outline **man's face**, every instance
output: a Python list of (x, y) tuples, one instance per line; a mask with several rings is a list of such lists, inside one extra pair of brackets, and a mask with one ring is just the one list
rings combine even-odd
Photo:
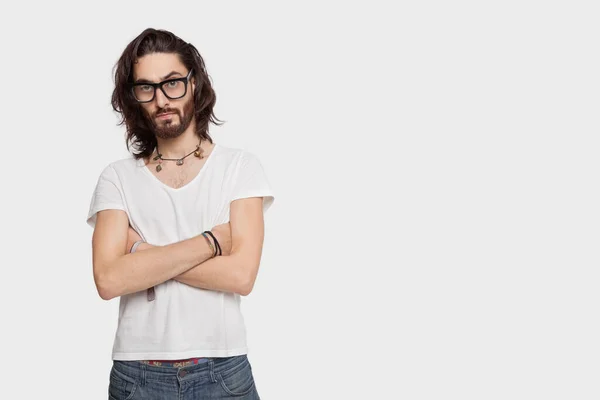
[[(194, 116), (194, 106), (193, 95), (195, 87), (193, 78), (190, 78), (185, 96), (177, 99), (169, 99), (160, 88), (156, 88), (153, 101), (140, 104), (154, 131), (156, 136), (162, 139), (169, 139), (178, 137), (188, 128)], [(177, 55), (164, 53), (152, 53), (138, 59), (138, 63), (134, 65), (134, 82), (157, 83), (176, 78), (185, 78), (189, 71), (180, 61)], [(165, 91), (170, 94), (168, 86), (175, 87), (183, 82), (173, 82), (164, 86)], [(141, 91), (152, 92), (152, 86), (137, 87)]]

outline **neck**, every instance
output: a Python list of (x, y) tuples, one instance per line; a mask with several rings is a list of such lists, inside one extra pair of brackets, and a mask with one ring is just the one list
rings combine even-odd
[[(162, 139), (157, 137), (157, 141), (158, 149), (163, 158), (170, 158), (175, 159), (183, 157), (196, 149), (196, 146), (200, 144), (200, 140), (195, 133), (193, 128), (191, 125), (184, 133), (177, 137), (172, 139)], [(202, 147), (204, 148), (204, 143), (202, 143)]]

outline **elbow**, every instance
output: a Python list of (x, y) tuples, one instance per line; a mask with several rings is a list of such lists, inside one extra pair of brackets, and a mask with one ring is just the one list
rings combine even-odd
[(100, 297), (104, 300), (110, 300), (118, 296), (115, 290), (115, 285), (112, 284), (110, 278), (105, 275), (107, 274), (95, 274), (94, 278), (97, 290)]
[(117, 296), (112, 293), (109, 289), (98, 287), (98, 293), (101, 299), (108, 301), (109, 300), (110, 300)]
[(117, 296), (110, 286), (103, 283), (99, 283), (97, 282), (96, 284), (98, 293), (101, 299), (109, 301)]
[[(237, 293), (243, 296), (248, 296), (252, 292), (256, 278), (256, 274), (252, 273), (245, 272), (243, 273), (239, 282), (238, 287)], [(251, 270), (256, 270), (255, 268)]]
[(237, 292), (242, 296), (248, 296), (251, 292), (253, 288), (253, 284), (245, 284), (240, 286)]

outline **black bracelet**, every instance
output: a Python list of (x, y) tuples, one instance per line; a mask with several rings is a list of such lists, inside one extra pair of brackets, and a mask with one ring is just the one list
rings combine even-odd
[(210, 231), (211, 236), (213, 236), (216, 246), (218, 247), (218, 255), (220, 256), (222, 255), (222, 251), (221, 247), (215, 236), (211, 234), (213, 233), (211, 232)]
[(214, 244), (213, 248), (214, 252), (213, 257), (216, 257), (218, 252), (218, 246), (216, 244), (216, 240), (212, 232), (208, 231), (204, 231), (203, 234), (207, 234), (211, 236), (213, 239)]
[(212, 237), (216, 247), (214, 256), (221, 255), (222, 255), (222, 251), (220, 246), (216, 238), (211, 231), (206, 231), (204, 232), (208, 234)]
[(213, 239), (217, 248), (218, 254), (216, 255), (221, 256), (222, 254), (222, 250), (220, 245), (216, 238), (211, 231), (207, 231), (207, 232)]
[(211, 231), (210, 233), (211, 235), (214, 239), (216, 245), (218, 249), (218, 255), (221, 256), (222, 254), (222, 250), (219, 243), (212, 233)]

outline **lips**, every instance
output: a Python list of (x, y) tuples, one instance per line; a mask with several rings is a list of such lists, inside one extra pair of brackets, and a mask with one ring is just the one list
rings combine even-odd
[(159, 114), (158, 113), (157, 118), (166, 118), (171, 116), (175, 114), (176, 113), (165, 113), (161, 114)]

